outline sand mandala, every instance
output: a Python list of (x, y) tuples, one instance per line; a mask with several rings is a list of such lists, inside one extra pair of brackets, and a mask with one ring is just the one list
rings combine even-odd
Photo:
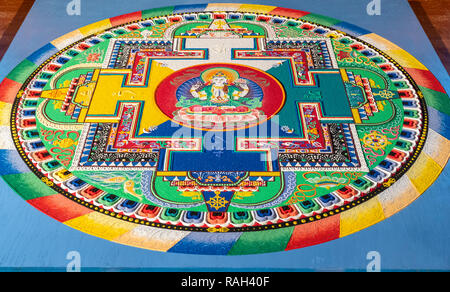
[(145, 10), (104, 20), (81, 28), (50, 42), (20, 63), (0, 85), (2, 167), (11, 171), (1, 177), (31, 205), (68, 226), (111, 241), (147, 249), (172, 252), (229, 255), (270, 252), (300, 248), (340, 238), (370, 226), (400, 211), (426, 190), (440, 174), (449, 157), (449, 144), (444, 130), (429, 128), (438, 115), (447, 116), (449, 99), (441, 85), (423, 65), (399, 47), (377, 35), (348, 23), (308, 12), (271, 6), (236, 4), (209, 4)]

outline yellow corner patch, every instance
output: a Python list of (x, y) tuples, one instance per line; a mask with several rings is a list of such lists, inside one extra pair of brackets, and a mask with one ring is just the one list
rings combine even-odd
[(368, 227), (381, 221), (385, 219), (383, 209), (377, 197), (374, 197), (363, 203), (349, 210), (343, 211), (340, 216), (340, 237), (342, 237), (356, 232)]
[(429, 156), (426, 153), (422, 152), (416, 161), (406, 174), (412, 183), (419, 193), (423, 193), (437, 178), (443, 169)]
[(428, 69), (415, 58), (397, 45), (393, 43), (374, 33), (371, 33), (366, 35), (358, 37), (363, 40), (375, 46), (379, 49), (383, 51), (389, 56), (399, 63), (402, 66), (408, 68), (412, 68), (426, 70)]
[(107, 215), (102, 214), (97, 212), (91, 212), (91, 213), (66, 221), (63, 223), (73, 228), (92, 235), (109, 240), (113, 240), (135, 228), (137, 225), (132, 223), (126, 222), (122, 220), (113, 218)]
[(411, 55), (402, 49), (395, 49), (393, 50), (387, 50), (386, 53), (388, 55), (398, 62), (400, 65), (406, 68), (412, 68), (416, 69), (427, 70), (427, 68)]
[(80, 32), (85, 36), (89, 36), (89, 35), (97, 33), (109, 28), (112, 27), (112, 26), (109, 19), (104, 19), (106, 20), (99, 21), (95, 23), (85, 26), (79, 29)]
[(268, 13), (278, 7), (274, 6), (270, 6), (253, 4), (244, 4), (239, 7), (238, 11), (245, 11), (255, 13)]
[(9, 126), (10, 116), (11, 111), (12, 107), (12, 104), (7, 103), (3, 102), (0, 102), (0, 126)]

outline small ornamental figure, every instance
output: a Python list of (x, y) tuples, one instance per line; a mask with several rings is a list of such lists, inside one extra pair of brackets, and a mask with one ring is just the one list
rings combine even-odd
[(236, 101), (248, 94), (249, 88), (245, 79), (239, 78), (239, 74), (235, 71), (227, 68), (214, 68), (205, 71), (200, 75), (205, 84), (199, 83), (201, 82), (195, 84), (191, 87), (190, 92), (193, 97), (203, 101), (209, 100), (212, 104), (223, 104), (228, 103), (231, 99)]

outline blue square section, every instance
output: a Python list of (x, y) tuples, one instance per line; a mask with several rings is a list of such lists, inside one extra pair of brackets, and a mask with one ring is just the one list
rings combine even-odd
[(428, 108), (429, 127), (441, 135), (448, 139), (450, 139), (450, 117), (447, 115), (437, 110), (430, 106), (426, 107)]
[(333, 29), (336, 29), (349, 34), (356, 37), (367, 34), (369, 34), (372, 32), (355, 25), (345, 22), (341, 22), (332, 26)]
[(168, 252), (183, 253), (190, 253), (214, 255), (227, 255), (229, 251), (237, 240), (238, 240), (241, 234), (240, 232), (224, 233), (219, 234), (215, 233), (193, 232), (188, 235), (172, 247)]
[(208, 5), (209, 4), (194, 4), (192, 5), (179, 5), (174, 7), (174, 13), (195, 12), (200, 12), (205, 10)]
[(31, 171), (20, 156), (16, 150), (2, 150), (4, 149), (0, 150), (0, 161), (2, 161), (2, 165), (7, 165), (10, 167), (4, 167), (0, 168), (0, 175), (5, 175), (22, 173)]
[(58, 49), (50, 43), (48, 43), (30, 55), (27, 59), (37, 65), (39, 65), (52, 56), (58, 52)]

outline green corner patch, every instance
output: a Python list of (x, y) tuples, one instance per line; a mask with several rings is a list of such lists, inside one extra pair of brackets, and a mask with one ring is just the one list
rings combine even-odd
[(142, 18), (144, 19), (152, 17), (167, 15), (172, 14), (174, 10), (174, 6), (168, 6), (170, 7), (165, 7), (153, 9), (145, 10), (142, 11)]
[(447, 94), (436, 91), (422, 86), (418, 86), (424, 95), (425, 100), (427, 104), (428, 105), (432, 107), (445, 114), (450, 115), (450, 100)]
[(2, 176), (3, 178), (24, 200), (28, 200), (45, 196), (53, 195), (57, 192), (49, 187), (44, 183), (33, 173), (29, 172), (30, 173), (11, 174)]
[(240, 255), (254, 253), (263, 253), (274, 252), (282, 250), (286, 247), (289, 240), (292, 234), (294, 227), (289, 227), (285, 228), (273, 229), (265, 231), (258, 231), (243, 233), (237, 242), (232, 247), (228, 254), (231, 255)]
[(24, 83), (27, 79), (33, 72), (38, 66), (27, 59), (25, 59), (14, 68), (7, 76), (7, 78), (8, 78), (19, 83)]
[(328, 26), (332, 26), (340, 22), (342, 22), (338, 20), (333, 18), (315, 14), (313, 13), (311, 13), (300, 18), (300, 20), (303, 20), (321, 24), (322, 25)]

